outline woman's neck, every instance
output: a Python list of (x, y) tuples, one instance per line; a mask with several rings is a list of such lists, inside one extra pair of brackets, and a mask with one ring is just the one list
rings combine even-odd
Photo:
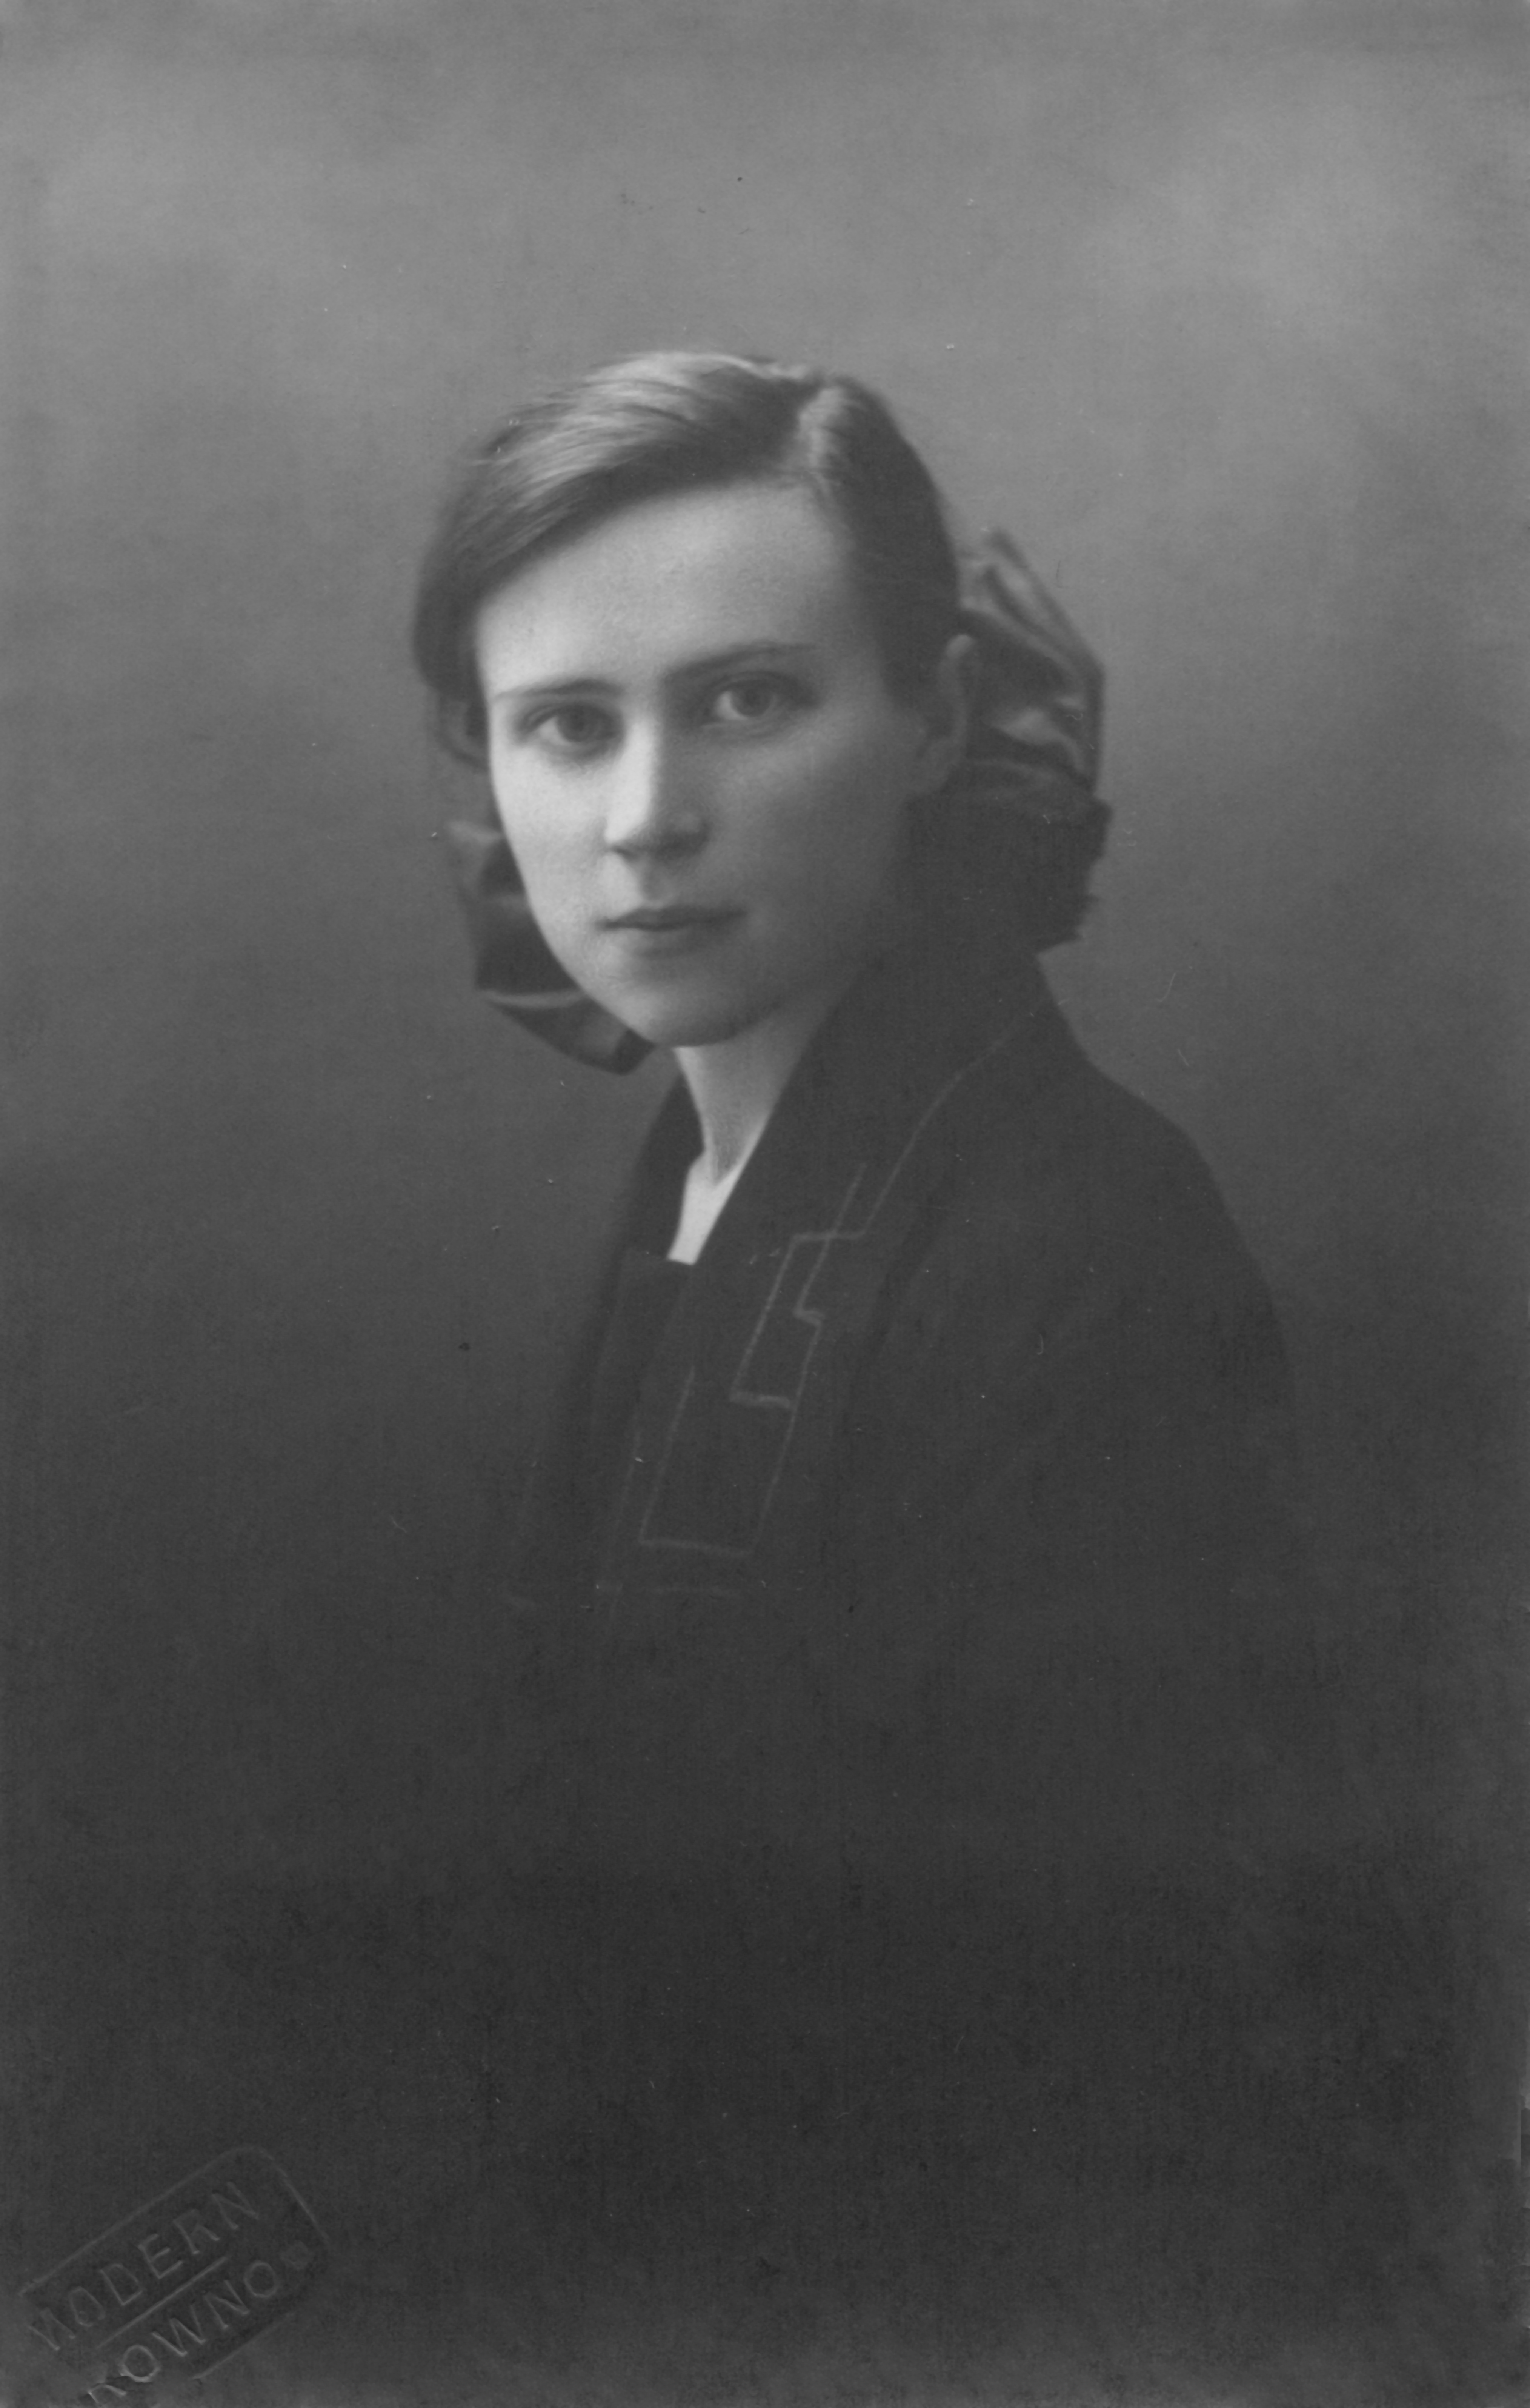
[(796, 1065), (817, 1031), (871, 957), (898, 943), (912, 922), (912, 911), (894, 896), (877, 928), (877, 941), (821, 986), (731, 1039), (709, 1045), (674, 1049), (701, 1127), (702, 1147), (688, 1173), (679, 1230), (671, 1252), (674, 1258), (693, 1262), (763, 1132)]
[(704, 1184), (715, 1184), (736, 1175), (757, 1144), (789, 1079), (828, 1008), (822, 1003), (810, 1019), (798, 1012), (764, 1022), (715, 1045), (676, 1045), (675, 1055), (701, 1123), (701, 1150), (694, 1168)]
[(692, 1175), (703, 1186), (716, 1185), (736, 1176), (756, 1145), (795, 1066), (843, 987), (808, 1000), (714, 1045), (676, 1048), (676, 1055), (694, 1105), (702, 1135), (702, 1148)]
[(833, 999), (832, 996), (808, 1015), (800, 1010), (786, 1020), (771, 1020), (715, 1045), (676, 1051), (702, 1129), (702, 1150), (690, 1166), (682, 1196), (680, 1214), (669, 1250), (670, 1259), (690, 1264), (696, 1260), (768, 1121), (792, 1071)]

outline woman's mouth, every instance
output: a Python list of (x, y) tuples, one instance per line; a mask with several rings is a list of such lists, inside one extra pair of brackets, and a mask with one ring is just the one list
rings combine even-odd
[(705, 909), (697, 907), (671, 906), (639, 909), (607, 922), (608, 931), (622, 937), (639, 953), (669, 953), (688, 951), (707, 944), (743, 916), (736, 908)]

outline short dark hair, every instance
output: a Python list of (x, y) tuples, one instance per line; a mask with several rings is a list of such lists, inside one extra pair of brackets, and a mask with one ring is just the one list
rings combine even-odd
[(658, 352), (608, 365), (534, 402), (470, 453), (449, 494), (421, 571), (413, 624), (413, 655), (433, 698), (437, 733), (452, 752), (481, 767), (486, 748), (485, 715), (473, 644), (479, 612), (490, 597), (533, 562), (629, 505), (678, 494), (758, 482), (807, 489), (841, 530), (870, 616), (888, 689), (901, 700), (922, 693), (959, 622), (959, 570), (939, 494), (928, 470), (878, 394), (849, 377), (726, 354)]

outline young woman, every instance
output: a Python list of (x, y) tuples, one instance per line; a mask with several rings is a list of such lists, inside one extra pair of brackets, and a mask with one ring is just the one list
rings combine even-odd
[[(742, 2186), (821, 2142), (882, 2175), (913, 2133), (920, 2165), (1036, 2157), (1050, 2118), (1119, 2151), (1124, 2105), (1208, 2085), (1218, 2014), (1238, 2042), (1225, 1939), (1251, 1784), (1246, 1684), (1286, 1385), (1269, 1300), (1201, 1162), (1182, 1136), (1085, 1061), (1050, 996), (1037, 957), (1077, 933), (1108, 814), (1094, 794), (1101, 680), (1081, 641), (1002, 537), (959, 554), (930, 476), (879, 398), (851, 379), (730, 356), (664, 354), (618, 363), (525, 409), (472, 457), (446, 506), (417, 598), (415, 653), (451, 747), (488, 770), (493, 816), (456, 834), (481, 984), (501, 1008), (577, 1059), (620, 1072), (662, 1047), (679, 1068), (643, 1148), (603, 1281), (529, 1486), (513, 1582), (526, 1601), (518, 1814), (576, 1942), (584, 2106), (647, 2128), (650, 2157), (683, 2128), (689, 2181), (721, 2132), (766, 2134)], [(1198, 2041), (1175, 2057), (1193, 1995)]]

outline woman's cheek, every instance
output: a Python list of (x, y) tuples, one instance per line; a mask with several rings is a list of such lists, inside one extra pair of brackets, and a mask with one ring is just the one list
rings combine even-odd
[(572, 810), (557, 809), (557, 798), (538, 791), (538, 781), (524, 778), (500, 790), (497, 796), (500, 820), (528, 888), (535, 882), (545, 884), (567, 879), (580, 851), (579, 817)]

